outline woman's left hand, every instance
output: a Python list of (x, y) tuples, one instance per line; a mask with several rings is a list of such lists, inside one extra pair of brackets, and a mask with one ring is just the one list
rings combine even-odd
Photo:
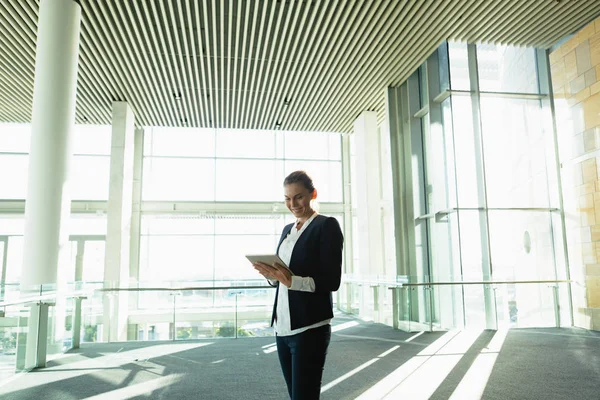
[(292, 275), (288, 269), (276, 263), (272, 266), (259, 262), (253, 264), (254, 268), (263, 276), (268, 279), (277, 280), (289, 288), (292, 283)]

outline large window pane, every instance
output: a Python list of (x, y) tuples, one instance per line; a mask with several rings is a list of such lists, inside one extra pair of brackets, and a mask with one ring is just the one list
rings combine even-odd
[[(489, 211), (490, 249), (493, 268), (493, 275), (495, 280), (519, 281), (528, 280), (551, 280), (556, 279), (551, 218), (550, 212), (500, 211)], [(513, 326), (525, 327), (530, 326), (554, 326), (554, 304), (552, 288), (546, 284), (510, 284), (500, 286), (496, 293), (496, 301), (498, 305), (498, 319), (508, 322)]]
[(76, 154), (101, 155), (111, 155), (111, 125), (75, 125), (74, 134), (74, 142), (73, 153)]
[(546, 152), (549, 147), (542, 127), (543, 119), (539, 101), (535, 100), (523, 100), (500, 98), (481, 98), (481, 106), (488, 203), (488, 207), (550, 207), (546, 157)]
[(215, 131), (211, 129), (183, 128), (164, 128), (154, 127), (146, 129), (144, 144), (144, 155), (149, 156), (194, 156), (213, 157), (215, 153)]
[(274, 131), (246, 130), (224, 130), (217, 130), (217, 157), (244, 158), (275, 158), (275, 136)]
[(216, 185), (216, 201), (277, 201), (283, 199), (283, 161), (269, 160), (249, 160), (227, 159), (216, 159), (217, 172)]
[(140, 281), (155, 282), (209, 280), (213, 278), (214, 236), (145, 236), (141, 237), (140, 252)]
[(201, 234), (206, 235), (212, 235), (214, 232), (214, 218), (208, 218), (207, 216), (191, 215), (145, 215), (142, 217), (141, 228), (142, 233), (146, 235), (197, 235)]
[(27, 194), (28, 170), (28, 156), (20, 154), (0, 154), (0, 199), (25, 199)]
[(71, 214), (69, 222), (69, 235), (105, 235), (107, 230), (107, 218), (105, 214), (85, 213), (79, 213), (75, 214)]
[(318, 192), (318, 201), (323, 202), (342, 202), (343, 198), (342, 186), (342, 173), (341, 162), (331, 161), (285, 161), (285, 174), (286, 176), (292, 172), (298, 170), (305, 170), (313, 180), (314, 185)]
[(473, 117), (471, 103), (471, 98), (467, 96), (452, 96), (452, 109), (453, 127), (455, 147), (456, 178), (458, 206), (464, 208), (471, 208), (483, 206), (483, 199), (478, 192), (477, 157), (481, 150), (477, 148), (477, 144), (473, 130)]
[(284, 218), (281, 214), (270, 214), (260, 215), (225, 215), (217, 216), (215, 220), (215, 233), (218, 235), (233, 235), (237, 234), (250, 235), (279, 235), (285, 225)]
[(521, 93), (538, 93), (537, 66), (535, 55), (535, 49), (531, 48), (509, 46), (490, 44), (477, 45), (477, 54), (479, 81), (480, 91), (487, 91), (506, 92)]
[(468, 54), (467, 43), (449, 43), (448, 46), (450, 69), (450, 86), (452, 90), (470, 90), (470, 85), (468, 65)]
[(340, 134), (335, 133), (313, 132), (302, 132), (284, 131), (285, 151), (285, 158), (290, 159), (306, 159), (329, 160), (341, 160), (341, 139)]
[(186, 159), (166, 158), (146, 157), (144, 161), (143, 182), (143, 200), (171, 200), (210, 201), (214, 200), (214, 167), (214, 160), (206, 159)]
[(71, 193), (72, 200), (108, 200), (110, 168), (110, 156), (74, 156), (71, 168), (71, 183), (70, 187)]
[(215, 280), (234, 280), (261, 279), (261, 275), (253, 268), (251, 264), (245, 257), (246, 254), (256, 254), (275, 253), (277, 242), (279, 235), (221, 235), (215, 237)]
[(0, 152), (19, 153), (28, 153), (30, 149), (31, 125), (29, 124), (4, 123), (0, 121)]

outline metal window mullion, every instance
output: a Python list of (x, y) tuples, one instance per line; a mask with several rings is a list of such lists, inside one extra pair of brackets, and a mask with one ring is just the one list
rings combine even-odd
[[(564, 207), (563, 190), (560, 162), (558, 136), (555, 105), (553, 99), (553, 92), (551, 76), (549, 66), (550, 66), (549, 51), (538, 49), (536, 52), (536, 56), (538, 72), (538, 80), (540, 88), (540, 92), (548, 94), (548, 98), (542, 101), (542, 105), (549, 108), (552, 122), (552, 133), (554, 156), (554, 165), (557, 182), (558, 197), (560, 214), (562, 242), (565, 267), (565, 276), (566, 280), (571, 280), (569, 257), (567, 241), (566, 222)], [(572, 287), (569, 282), (567, 288), (569, 307), (570, 325), (574, 326)], [(558, 279), (556, 262), (555, 260), (555, 279)], [(550, 229), (553, 234), (555, 229)]]
[[(487, 273), (489, 277), (483, 279), (491, 279), (493, 269), (492, 262), (489, 219), (489, 212), (487, 209), (487, 187), (485, 163), (485, 149), (483, 139), (483, 124), (481, 114), (481, 108), (479, 92), (477, 49), (474, 44), (468, 44), (468, 65), (470, 82), (471, 88), (474, 93), (471, 98), (473, 125), (473, 132), (475, 141), (476, 161), (478, 165), (476, 167), (477, 183), (480, 201), (483, 201), (483, 221), (481, 221), (482, 215), (480, 211), (480, 221), (482, 253), (483, 260), (482, 267), (482, 273)], [(493, 299), (494, 294), (491, 288), (484, 288), (484, 298), (486, 313), (486, 326), (489, 330), (494, 328), (491, 324), (495, 320), (495, 329), (497, 326), (497, 315)]]

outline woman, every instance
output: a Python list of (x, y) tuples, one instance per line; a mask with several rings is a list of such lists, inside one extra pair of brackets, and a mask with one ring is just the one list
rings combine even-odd
[(291, 400), (319, 398), (323, 370), (331, 333), (330, 321), (333, 317), (332, 293), (340, 287), (343, 241), (343, 237), (339, 224), (335, 218), (320, 215), (312, 208), (311, 201), (316, 199), (317, 192), (310, 177), (303, 171), (296, 171), (287, 176), (284, 182), (285, 204), (296, 218), (296, 222), (288, 225), (284, 228), (278, 247), (277, 252), (282, 261), (291, 269), (293, 275), (285, 268), (277, 264), (270, 266), (263, 263), (253, 263), (256, 270), (265, 277), (275, 282), (277, 289), (271, 324), (275, 326), (277, 349), (281, 366)]

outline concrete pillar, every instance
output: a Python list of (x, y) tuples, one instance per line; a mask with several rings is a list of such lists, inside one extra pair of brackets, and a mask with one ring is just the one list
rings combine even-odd
[(33, 285), (57, 283), (57, 267), (59, 263), (59, 250), (67, 249), (68, 235), (63, 221), (68, 219), (70, 210), (70, 199), (67, 187), (69, 165), (72, 154), (72, 132), (74, 124), (81, 12), (80, 4), (72, 0), (42, 0), (40, 6), (37, 35), (36, 62), (33, 101), (31, 146), (30, 150), (28, 186), (25, 217), (24, 258), (20, 284), (25, 291)]
[[(109, 194), (107, 217), (107, 229), (104, 278), (105, 287), (112, 287), (127, 286), (129, 282), (130, 240), (130, 233), (132, 209), (134, 151), (134, 116), (132, 110), (126, 102), (113, 102), (111, 156)], [(116, 294), (113, 305), (109, 300), (109, 296), (105, 296), (104, 305), (104, 338), (108, 341), (122, 341), (127, 339), (127, 291), (120, 295)]]

